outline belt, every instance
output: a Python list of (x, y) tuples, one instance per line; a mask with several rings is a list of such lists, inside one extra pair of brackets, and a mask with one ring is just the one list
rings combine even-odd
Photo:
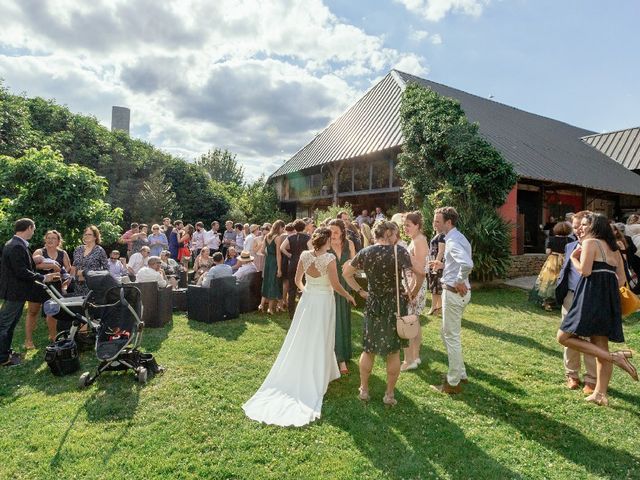
[[(459, 294), (458, 290), (456, 288), (446, 284), (442, 284), (442, 287), (447, 290), (454, 293)], [(470, 291), (470, 289), (467, 290)]]

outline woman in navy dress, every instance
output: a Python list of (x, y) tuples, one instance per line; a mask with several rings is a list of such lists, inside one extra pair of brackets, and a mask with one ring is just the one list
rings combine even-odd
[[(609, 353), (608, 342), (624, 342), (619, 291), (625, 280), (623, 261), (613, 234), (606, 217), (598, 214), (589, 214), (583, 219), (580, 227), (584, 230), (582, 245), (575, 249), (570, 259), (581, 277), (577, 285), (573, 302), (557, 334), (558, 342), (565, 346), (596, 357), (598, 365), (595, 392), (585, 400), (601, 405), (608, 405), (607, 391), (614, 364), (626, 371), (637, 382), (638, 376), (635, 368), (628, 360), (631, 356), (631, 351), (625, 350)], [(580, 337), (591, 337), (589, 342)]]

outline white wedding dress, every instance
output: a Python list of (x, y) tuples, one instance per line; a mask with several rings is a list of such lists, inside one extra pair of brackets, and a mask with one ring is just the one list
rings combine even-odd
[(300, 257), (305, 273), (313, 263), (320, 274), (316, 279), (307, 273), (305, 289), (298, 304), (289, 330), (275, 362), (261, 387), (243, 406), (246, 415), (253, 420), (281, 426), (302, 426), (320, 418), (323, 398), (329, 382), (340, 377), (334, 350), (335, 340), (335, 304), (334, 293), (327, 274), (327, 268), (331, 261), (335, 261), (335, 256), (328, 253), (315, 257), (311, 251), (304, 251)]

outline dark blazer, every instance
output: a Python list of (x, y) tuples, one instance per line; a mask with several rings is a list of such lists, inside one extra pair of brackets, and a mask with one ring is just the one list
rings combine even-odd
[(574, 250), (580, 243), (576, 240), (576, 241), (569, 243), (565, 246), (565, 253), (564, 262), (557, 281), (555, 294), (556, 296), (556, 302), (558, 305), (562, 305), (569, 289), (568, 283), (569, 279), (569, 272), (573, 265), (571, 262), (570, 257)]
[(35, 300), (39, 299), (42, 295), (37, 295), (35, 281), (44, 282), (44, 275), (36, 272), (34, 263), (31, 255), (28, 249), (20, 238), (15, 236), (5, 244), (2, 253), (2, 262), (0, 268), (0, 298), (9, 301), (22, 301)]

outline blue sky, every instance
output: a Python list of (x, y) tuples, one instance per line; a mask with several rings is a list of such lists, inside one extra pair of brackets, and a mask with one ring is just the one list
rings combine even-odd
[(71, 0), (8, 0), (0, 3), (0, 76), (12, 92), (55, 99), (77, 112), (94, 115), (108, 127), (111, 105), (126, 105), (132, 109), (132, 134), (187, 159), (216, 146), (236, 152), (250, 177), (272, 172), (389, 71), (394, 68), (529, 111), (599, 132), (639, 126), (640, 96), (639, 90), (640, 2), (633, 0), (610, 2), (566, 0), (324, 0), (228, 0), (208, 1), (96, 0), (89, 3)]

